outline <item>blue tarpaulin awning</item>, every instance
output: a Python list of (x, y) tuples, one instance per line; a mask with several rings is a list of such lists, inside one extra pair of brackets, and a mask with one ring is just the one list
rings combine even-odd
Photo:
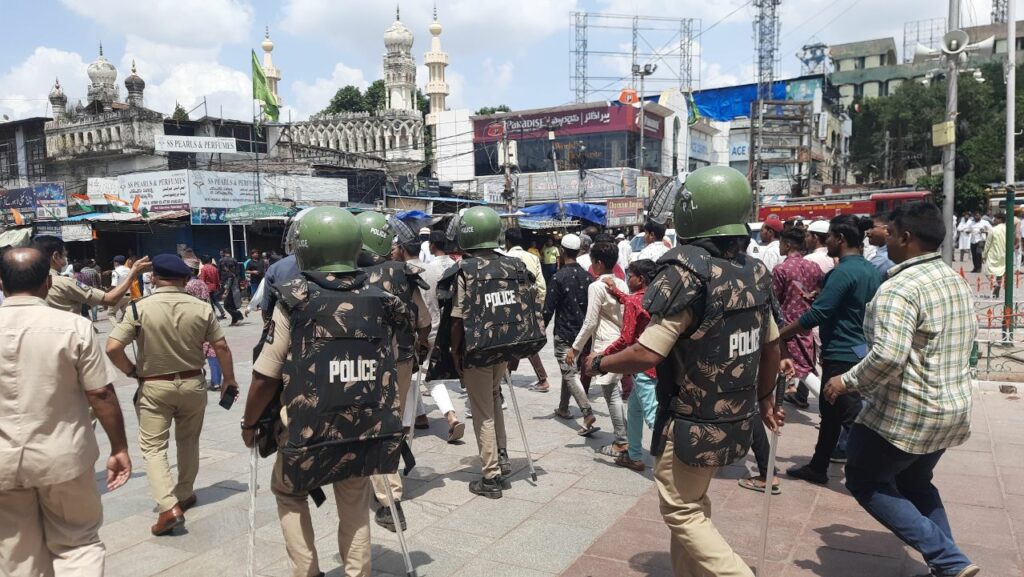
[[(607, 211), (604, 206), (584, 203), (564, 203), (565, 216), (583, 219), (601, 225), (605, 225)], [(544, 203), (546, 204), (533, 205), (522, 208), (516, 214), (527, 217), (540, 218), (556, 218), (560, 217), (558, 203)]]
[[(728, 121), (738, 117), (749, 117), (751, 109), (751, 103), (757, 99), (757, 84), (752, 84), (703, 90), (693, 92), (693, 100), (701, 116), (716, 121)], [(778, 81), (773, 84), (771, 98), (775, 100), (786, 100), (786, 82)]]

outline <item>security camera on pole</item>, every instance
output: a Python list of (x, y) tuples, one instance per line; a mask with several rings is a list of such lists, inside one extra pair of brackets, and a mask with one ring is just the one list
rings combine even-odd
[[(943, 219), (948, 224), (954, 222), (955, 158), (956, 149), (955, 128), (957, 109), (958, 76), (962, 65), (967, 64), (967, 53), (982, 50), (990, 50), (994, 42), (994, 36), (970, 45), (968, 33), (959, 29), (960, 0), (950, 0), (949, 5), (948, 32), (943, 36), (941, 49), (931, 49), (920, 44), (916, 47), (915, 55), (925, 57), (940, 59), (946, 68), (947, 84), (946, 120), (933, 126), (933, 146), (944, 146), (942, 161), (943, 169)], [(945, 262), (951, 266), (954, 249), (953, 243), (948, 240), (942, 245), (942, 255)], [(979, 81), (984, 80), (976, 70), (975, 79)], [(931, 73), (924, 78), (926, 82), (930, 79)]]

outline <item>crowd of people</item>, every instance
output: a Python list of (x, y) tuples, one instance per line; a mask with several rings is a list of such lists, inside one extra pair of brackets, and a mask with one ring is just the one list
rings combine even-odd
[[(935, 205), (914, 202), (870, 219), (847, 215), (812, 222), (765, 220), (755, 243), (748, 226), (752, 194), (743, 175), (727, 167), (707, 167), (690, 174), (672, 215), (681, 244), (671, 248), (664, 223), (645, 223), (643, 249), (594, 225), (526, 248), (520, 228), (506, 228), (492, 209), (477, 206), (454, 216), (447, 231), (419, 228), (376, 212), (351, 213), (335, 206), (307, 209), (293, 217), (280, 260), (255, 251), (241, 264), (225, 249), (217, 259), (191, 252), (114, 260), (109, 291), (93, 263), (67, 265), (66, 249), (58, 237), (36, 237), (31, 247), (5, 250), (0, 258), (0, 279), (6, 299), (0, 309), (0, 332), (20, 345), (0, 351), (2, 361), (18, 369), (2, 373), (0, 418), (0, 527), (0, 567), (6, 575), (103, 575), (102, 511), (92, 469), (99, 453), (93, 429), (97, 420), (110, 439), (106, 488), (116, 490), (132, 475), (124, 424), (110, 366), (138, 382), (133, 401), (139, 421), (139, 445), (157, 514), (151, 533), (168, 535), (185, 524), (199, 468), (199, 439), (211, 389), (224, 407), (245, 397), (240, 426), (244, 445), (275, 461), (271, 483), (293, 576), (321, 575), (308, 500), (323, 500), (322, 487), (332, 487), (339, 516), (338, 546), (347, 575), (370, 575), (370, 503), (377, 502), (374, 523), (392, 532), (406, 528), (400, 461), (408, 469), (416, 461), (406, 441), (413, 427), (428, 427), (427, 395), (447, 422), (447, 442), (458, 442), (467, 432), (451, 401), (449, 383), (465, 389), (482, 474), (467, 487), (475, 495), (498, 500), (512, 485), (502, 385), (526, 358), (537, 377), (528, 394), (560, 393), (553, 410), (557, 419), (576, 420), (577, 435), (590, 437), (607, 425), (609, 442), (597, 451), (619, 466), (644, 472), (643, 425), (652, 430), (651, 453), (675, 574), (753, 575), (712, 524), (708, 488), (717, 470), (754, 452), (758, 473), (738, 481), (746, 490), (780, 492), (781, 483), (767, 487), (769, 438), (783, 427), (786, 413), (774, 402), (779, 385), (795, 410), (808, 410), (813, 393), (822, 419), (810, 462), (786, 471), (790, 479), (828, 484), (830, 463), (846, 463), (846, 486), (863, 508), (924, 557), (934, 577), (971, 577), (980, 571), (957, 547), (931, 474), (944, 452), (970, 436), (971, 388), (968, 360), (976, 331), (970, 287), (937, 255), (947, 230)], [(249, 385), (242, 392), (221, 319), (242, 320), (243, 292), (265, 321)], [(104, 344), (89, 323), (97, 306), (110, 307), (115, 324)], [(550, 333), (561, 379), (556, 388), (539, 357)], [(606, 404), (607, 422), (598, 422), (590, 388)], [(173, 428), (178, 468), (173, 474), (167, 459)], [(419, 371), (426, 371), (426, 387), (412, 386)]]
[(961, 262), (966, 262), (967, 255), (970, 255), (971, 268), (970, 272), (982, 274), (989, 278), (992, 298), (999, 298), (1005, 274), (1007, 234), (1013, 239), (1015, 264), (1019, 268), (1024, 262), (1024, 231), (1021, 226), (1024, 210), (1016, 209), (1012, 224), (1007, 226), (1005, 213), (999, 212), (982, 214), (979, 210), (972, 213), (964, 212), (956, 224), (956, 252)]

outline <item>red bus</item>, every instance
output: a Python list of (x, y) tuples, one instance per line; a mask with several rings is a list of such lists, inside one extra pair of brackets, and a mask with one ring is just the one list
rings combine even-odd
[(784, 221), (798, 217), (809, 220), (820, 218), (830, 219), (841, 214), (850, 214), (870, 216), (879, 213), (887, 213), (902, 204), (918, 201), (933, 202), (932, 192), (925, 190), (895, 192), (870, 192), (836, 195), (831, 195), (815, 201), (803, 201), (761, 206), (758, 213), (758, 221), (762, 222), (772, 215), (776, 215)]

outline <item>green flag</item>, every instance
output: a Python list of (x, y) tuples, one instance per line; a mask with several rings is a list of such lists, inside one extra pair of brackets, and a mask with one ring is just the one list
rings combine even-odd
[(255, 51), (252, 51), (252, 70), (253, 92), (253, 99), (261, 102), (264, 114), (272, 121), (277, 121), (279, 117), (279, 106), (276, 98), (270, 89), (267, 79), (257, 57)]

